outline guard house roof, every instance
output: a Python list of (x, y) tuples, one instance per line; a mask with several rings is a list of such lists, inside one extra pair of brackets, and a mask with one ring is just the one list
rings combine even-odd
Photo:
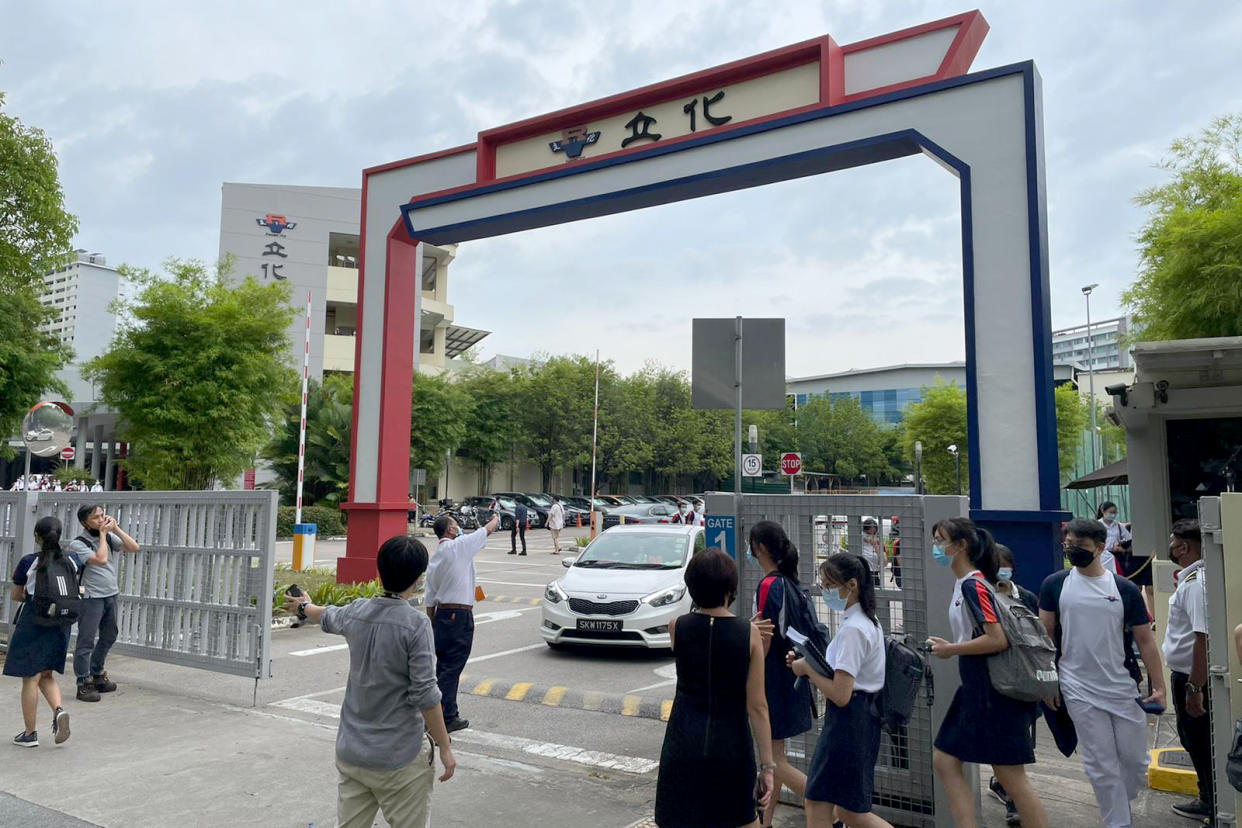
[(457, 357), (489, 335), (490, 332), (456, 325), (449, 325), (445, 334), (445, 359), (452, 359)]
[(1242, 337), (1213, 338), (1135, 343), (1131, 352), (1136, 368), (1136, 382), (1168, 382), (1170, 388), (1197, 388), (1242, 385)]

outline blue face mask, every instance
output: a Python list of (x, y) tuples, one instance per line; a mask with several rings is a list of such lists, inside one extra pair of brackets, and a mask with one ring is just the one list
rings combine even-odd
[(847, 607), (848, 599), (840, 597), (837, 588), (831, 587), (823, 590), (823, 598), (828, 609), (839, 612), (844, 611)]
[(944, 545), (938, 542), (933, 544), (932, 549), (933, 557), (936, 563), (943, 566), (949, 566), (951, 563), (951, 557), (946, 553)]
[(1011, 567), (1002, 567), (998, 569), (998, 581), (1007, 583), (1012, 581), (1013, 571)]

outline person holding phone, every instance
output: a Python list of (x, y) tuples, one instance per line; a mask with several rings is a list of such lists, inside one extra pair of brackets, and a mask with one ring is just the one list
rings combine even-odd
[(86, 562), (80, 579), (84, 594), (81, 604), (76, 645), (74, 651), (74, 671), (77, 683), (76, 699), (85, 702), (99, 702), (102, 694), (115, 691), (118, 687), (109, 677), (105, 668), (106, 658), (118, 635), (119, 624), (117, 598), (119, 593), (118, 558), (120, 553), (137, 553), (140, 545), (119, 527), (116, 518), (106, 514), (101, 505), (84, 505), (76, 511), (79, 522), (85, 530), (69, 546), (69, 550)]
[(842, 612), (842, 621), (827, 650), (826, 660), (832, 676), (822, 675), (791, 651), (786, 658), (793, 674), (808, 677), (824, 695), (828, 703), (824, 724), (815, 748), (805, 787), (806, 822), (809, 828), (830, 828), (836, 820), (855, 828), (893, 828), (887, 821), (872, 813), (875, 765), (878, 759), (881, 723), (873, 711), (877, 694), (883, 689), (886, 671), (886, 652), (883, 631), (876, 617), (876, 602), (872, 576), (867, 563), (857, 556), (840, 552), (823, 561), (818, 572), (827, 608)]
[[(1148, 760), (1146, 707), (1162, 710), (1165, 702), (1165, 685), (1160, 657), (1139, 588), (1122, 576), (1106, 569), (1101, 559), (1107, 539), (1107, 528), (1097, 520), (1076, 517), (1066, 526), (1065, 547), (1072, 568), (1048, 575), (1040, 589), (1040, 618), (1059, 652), (1060, 699), (1051, 700), (1054, 708), (1064, 703), (1078, 736), (1078, 750), (1093, 788), (1104, 824), (1110, 828), (1128, 828), (1132, 823), (1130, 803), (1146, 785)], [(1139, 690), (1140, 672), (1133, 656), (1137, 644), (1154, 691), (1144, 698)]]

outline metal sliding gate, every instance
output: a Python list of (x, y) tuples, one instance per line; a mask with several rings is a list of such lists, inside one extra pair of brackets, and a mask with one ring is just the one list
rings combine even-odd
[(114, 493), (0, 492), (0, 580), (4, 600), (0, 629), (8, 630), (16, 608), (9, 595), (12, 573), (22, 555), (34, 552), (33, 527), (44, 515), (56, 515), (64, 525), (63, 546), (83, 531), (75, 515), (80, 505), (100, 504), (140, 546), (138, 553), (119, 555), (119, 636), (113, 651), (131, 656), (259, 679), (270, 676), (270, 624), (273, 596), (277, 493), (273, 491), (213, 492), (136, 492)]
[[(742, 495), (740, 514), (736, 514), (740, 582), (737, 614), (753, 615), (754, 592), (763, 575), (754, 559), (747, 555), (746, 532), (759, 520), (773, 520), (782, 525), (799, 551), (799, 580), (810, 591), (817, 614), (834, 635), (840, 623), (840, 613), (829, 611), (820, 596), (817, 573), (819, 564), (832, 553), (862, 548), (862, 520), (872, 517), (882, 529), (888, 547), (897, 539), (899, 556), (892, 558), (877, 592), (877, 614), (886, 634), (901, 634), (914, 647), (933, 635), (952, 640), (946, 608), (956, 579), (949, 568), (933, 566), (930, 553), (931, 529), (939, 519), (966, 514), (965, 498), (926, 496), (774, 495)], [(930, 658), (931, 678), (905, 732), (897, 736), (883, 735), (875, 777), (874, 811), (896, 825), (933, 827), (937, 813), (949, 816), (947, 800), (933, 773), (932, 755), (934, 735), (959, 684), (957, 661)], [(819, 719), (809, 732), (785, 742), (791, 763), (806, 772), (823, 722)], [(734, 514), (734, 495), (708, 494), (707, 513), (712, 516)], [(816, 690), (818, 708), (822, 712), (826, 703)], [(786, 791), (784, 801), (800, 802)]]

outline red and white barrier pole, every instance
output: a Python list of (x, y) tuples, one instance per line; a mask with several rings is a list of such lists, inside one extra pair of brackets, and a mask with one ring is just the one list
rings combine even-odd
[(307, 414), (309, 367), (309, 350), (312, 304), (312, 294), (308, 288), (306, 308), (306, 320), (299, 439), (297, 483), (296, 490), (294, 551), (293, 570), (300, 571), (312, 567), (314, 562), (314, 550), (317, 527), (312, 524), (303, 525), (302, 520), (303, 492), (305, 457), (305, 443), (307, 427)]

